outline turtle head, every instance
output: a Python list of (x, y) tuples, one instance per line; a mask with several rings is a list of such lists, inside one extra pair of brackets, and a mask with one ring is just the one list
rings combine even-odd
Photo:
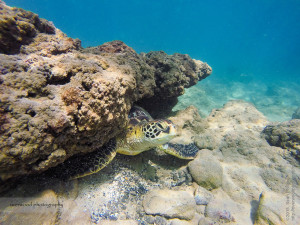
[(157, 144), (163, 144), (169, 141), (177, 135), (176, 127), (175, 126), (170, 120), (166, 119), (159, 119), (161, 120), (156, 120), (148, 122), (144, 124), (143, 125), (142, 130), (146, 138), (152, 142), (154, 142)]

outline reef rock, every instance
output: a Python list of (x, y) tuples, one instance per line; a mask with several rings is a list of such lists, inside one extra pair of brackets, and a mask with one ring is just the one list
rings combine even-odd
[(293, 113), (292, 118), (293, 119), (300, 119), (300, 107), (298, 107), (296, 111)]
[[(163, 52), (153, 52), (146, 54), (138, 54), (131, 48), (120, 41), (114, 41), (92, 48), (83, 49), (79, 40), (68, 37), (58, 29), (50, 22), (39, 18), (36, 14), (21, 9), (8, 7), (1, 1), (0, 6), (0, 54), (0, 101), (0, 175), (2, 180), (27, 174), (39, 173), (59, 164), (75, 154), (81, 154), (93, 151), (123, 131), (127, 124), (127, 115), (134, 102), (140, 102), (149, 105), (153, 99), (173, 99), (182, 94), (185, 88), (195, 84), (206, 77), (211, 73), (211, 68), (206, 64), (182, 54), (167, 55)], [(155, 112), (163, 109), (152, 107)]]
[(144, 199), (143, 204), (145, 210), (147, 214), (166, 216), (168, 218), (177, 218), (181, 219), (190, 220), (194, 217), (196, 204), (194, 198), (190, 193), (183, 191), (161, 190), (154, 190), (147, 193)]
[[(247, 102), (239, 100), (234, 101), (230, 101), (224, 105), (223, 109), (214, 109), (209, 116), (205, 120), (208, 125), (204, 131), (205, 132), (199, 132), (195, 140), (199, 148), (204, 149), (209, 149), (211, 150), (220, 147), (222, 143), (228, 147), (234, 147), (238, 144), (251, 145), (261, 145), (259, 135), (260, 131), (268, 124), (266, 117), (260, 112), (251, 104)], [(243, 142), (235, 143), (229, 140), (237, 137), (244, 138)], [(253, 134), (259, 134), (254, 137)], [(227, 138), (228, 140), (223, 140)], [(256, 141), (252, 140), (256, 139)]]
[(60, 211), (59, 224), (63, 225), (74, 224), (79, 224), (77, 225), (86, 224), (84, 225), (92, 224), (91, 218), (89, 214), (89, 213), (83, 211), (83, 207), (78, 205), (77, 205), (75, 201), (70, 199), (64, 199), (64, 201), (61, 201), (62, 206), (63, 206)]
[(220, 163), (213, 155), (210, 150), (201, 150), (195, 159), (189, 163), (188, 167), (191, 174), (193, 178), (200, 186), (204, 187), (209, 190), (217, 188), (221, 186), (222, 185), (223, 173), (223, 169)]
[(195, 139), (198, 135), (199, 133), (203, 133), (208, 126), (208, 124), (206, 120), (200, 117), (199, 113), (197, 108), (193, 106), (190, 106), (185, 109), (181, 111), (180, 111), (174, 116), (168, 118), (176, 125), (176, 129), (178, 130), (179, 136), (171, 140), (171, 143), (184, 144), (189, 144), (195, 141)]
[(239, 209), (241, 206), (233, 201), (222, 189), (218, 189), (213, 191), (215, 197), (207, 206), (205, 210), (205, 216), (217, 222), (218, 223), (223, 223), (236, 222), (235, 218), (232, 214), (237, 215), (239, 214)]
[(286, 149), (292, 153), (297, 159), (300, 159), (300, 121), (299, 119), (295, 119), (290, 121), (279, 123), (281, 124), (273, 125), (268, 125), (263, 131), (263, 135), (266, 139), (270, 145), (280, 147)]
[(206, 205), (213, 199), (213, 195), (212, 193), (208, 191), (204, 188), (200, 186), (199, 186), (195, 192), (195, 200), (197, 205)]
[(35, 14), (25, 10), (17, 8), (12, 8), (5, 6), (1, 0), (0, 4), (1, 16), (0, 28), (1, 32), (0, 41), (0, 52), (7, 54), (15, 54), (20, 52), (22, 45), (27, 45), (31, 43), (36, 36), (40, 33), (51, 34), (55, 34), (55, 29), (54, 25), (50, 22), (40, 18)]
[[(13, 198), (1, 199), (0, 204), (2, 210), (0, 216), (1, 224), (5, 225), (18, 224), (30, 225), (31, 224), (42, 224), (53, 225), (57, 224), (57, 220), (61, 206), (58, 201), (57, 196), (52, 190), (47, 190), (40, 194), (40, 196), (27, 198)], [(7, 208), (2, 204), (8, 204)]]
[[(297, 146), (295, 139), (299, 125), (297, 120), (294, 120), (276, 125), (272, 125), (252, 104), (242, 101), (231, 101), (225, 104), (223, 108), (215, 110), (206, 118), (199, 121), (205, 129), (202, 129), (197, 132), (190, 127), (186, 126), (197, 146), (201, 149), (196, 158), (188, 164), (189, 172), (191, 173), (193, 180), (206, 189), (214, 196), (208, 203), (204, 213), (205, 217), (200, 220), (199, 224), (221, 223), (236, 224), (234, 223), (253, 224), (257, 210), (259, 196), (263, 190), (269, 195), (268, 200), (273, 199), (273, 206), (270, 202), (263, 213), (272, 217), (272, 221), (282, 220), (281, 224), (288, 224), (284, 215), (286, 211), (282, 209), (283, 200), (287, 191), (290, 198), (294, 199), (294, 209), (290, 203), (288, 209), (291, 217), (292, 211), (295, 214), (300, 205), (299, 199), (294, 193), (299, 192), (298, 184), (300, 175), (299, 164), (295, 159), (285, 152), (283, 145), (270, 146), (271, 142), (267, 142), (265, 137), (285, 135), (286, 139), (280, 138), (276, 140), (284, 140), (286, 145), (292, 143), (294, 147)], [(221, 168), (218, 175), (219, 179), (218, 185), (212, 190), (212, 186), (207, 185), (209, 182), (200, 182), (199, 178), (209, 180), (214, 179), (217, 173), (211, 173), (218, 168)], [(202, 203), (203, 197), (195, 192), (195, 200)], [(299, 221), (300, 217), (294, 217), (294, 221)], [(202, 208), (197, 208), (197, 212), (201, 213)], [(271, 133), (276, 129), (278, 133)], [(215, 166), (211, 166), (212, 161)], [(191, 123), (192, 126), (197, 123)], [(180, 121), (180, 117), (176, 118)]]

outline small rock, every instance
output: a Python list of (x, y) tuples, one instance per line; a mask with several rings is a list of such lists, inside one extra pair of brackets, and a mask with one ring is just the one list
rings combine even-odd
[(206, 205), (212, 200), (213, 196), (213, 194), (212, 193), (208, 191), (204, 188), (200, 186), (199, 186), (197, 190), (195, 192), (195, 200), (197, 205)]
[[(25, 225), (38, 224), (51, 225), (55, 225), (59, 210), (59, 205), (57, 197), (53, 190), (46, 190), (37, 197), (30, 198), (24, 202), (22, 198), (16, 199), (12, 198), (10, 202), (10, 206), (7, 207), (3, 210), (1, 210), (0, 219), (2, 225), (21, 224)], [(2, 204), (4, 202), (0, 202), (0, 208)], [(18, 205), (12, 205), (16, 203)]]
[(164, 225), (168, 225), (168, 223), (167, 219), (161, 216), (156, 216), (155, 219), (155, 223), (154, 224)]
[(199, 185), (204, 187), (209, 190), (217, 188), (221, 186), (222, 185), (223, 169), (221, 165), (217, 159), (215, 159), (210, 150), (201, 150), (198, 154), (196, 158), (188, 164), (188, 167), (191, 174), (193, 178), (198, 184)]
[(76, 225), (87, 224), (85, 225), (92, 224), (90, 215), (88, 213), (84, 212), (84, 209), (76, 204), (75, 201), (71, 200), (66, 200), (64, 201), (63, 202), (63, 207), (61, 210), (61, 214), (59, 224), (64, 225), (70, 225), (68, 224)]
[(235, 219), (230, 212), (231, 211), (225, 210), (218, 210), (214, 211), (208, 211), (207, 215), (211, 218), (214, 218), (219, 221), (226, 222), (224, 223), (231, 222), (235, 222)]
[[(223, 223), (235, 222), (236, 220), (235, 215), (237, 215), (233, 213), (241, 212), (242, 213), (243, 206), (233, 201), (223, 190), (219, 188), (220, 189), (213, 190), (214, 198), (212, 201), (210, 201), (205, 210), (205, 216), (208, 217), (218, 224)], [(244, 223), (242, 224), (248, 224), (249, 221), (250, 223), (250, 217), (247, 222), (247, 220), (243, 221)]]
[(284, 122), (274, 125), (270, 125), (266, 126), (262, 133), (265, 138), (270, 145), (280, 147), (286, 149), (291, 152), (291, 154), (295, 156), (295, 158), (300, 159), (300, 120), (298, 119), (288, 121)]
[(145, 217), (144, 215), (144, 221), (150, 224), (154, 224), (155, 220), (155, 217), (150, 215), (146, 215)]
[(193, 218), (195, 214), (196, 203), (192, 195), (185, 191), (161, 190), (153, 190), (148, 192), (145, 197), (143, 203), (144, 208), (147, 214), (158, 215), (164, 216), (170, 218), (176, 218), (189, 220)]

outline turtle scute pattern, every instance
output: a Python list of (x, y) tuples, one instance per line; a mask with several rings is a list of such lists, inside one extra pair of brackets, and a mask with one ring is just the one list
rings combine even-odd
[(75, 179), (96, 173), (105, 167), (112, 161), (116, 154), (116, 139), (111, 139), (102, 147), (84, 155), (75, 155), (66, 160), (66, 161), (55, 168), (53, 174), (57, 177), (59, 177), (66, 180)]

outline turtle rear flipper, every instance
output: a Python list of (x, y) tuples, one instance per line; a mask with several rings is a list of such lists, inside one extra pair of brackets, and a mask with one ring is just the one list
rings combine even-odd
[(199, 149), (194, 143), (186, 144), (179, 144), (168, 143), (166, 144), (158, 147), (168, 154), (169, 154), (181, 159), (194, 159), (199, 150)]
[(88, 153), (84, 155), (77, 155), (73, 156), (68, 159), (63, 163), (56, 168), (56, 175), (58, 171), (60, 178), (67, 179), (71, 180), (79, 178), (96, 173), (105, 167), (113, 160), (116, 155), (116, 139), (111, 139), (108, 143), (96, 150), (92, 152)]

